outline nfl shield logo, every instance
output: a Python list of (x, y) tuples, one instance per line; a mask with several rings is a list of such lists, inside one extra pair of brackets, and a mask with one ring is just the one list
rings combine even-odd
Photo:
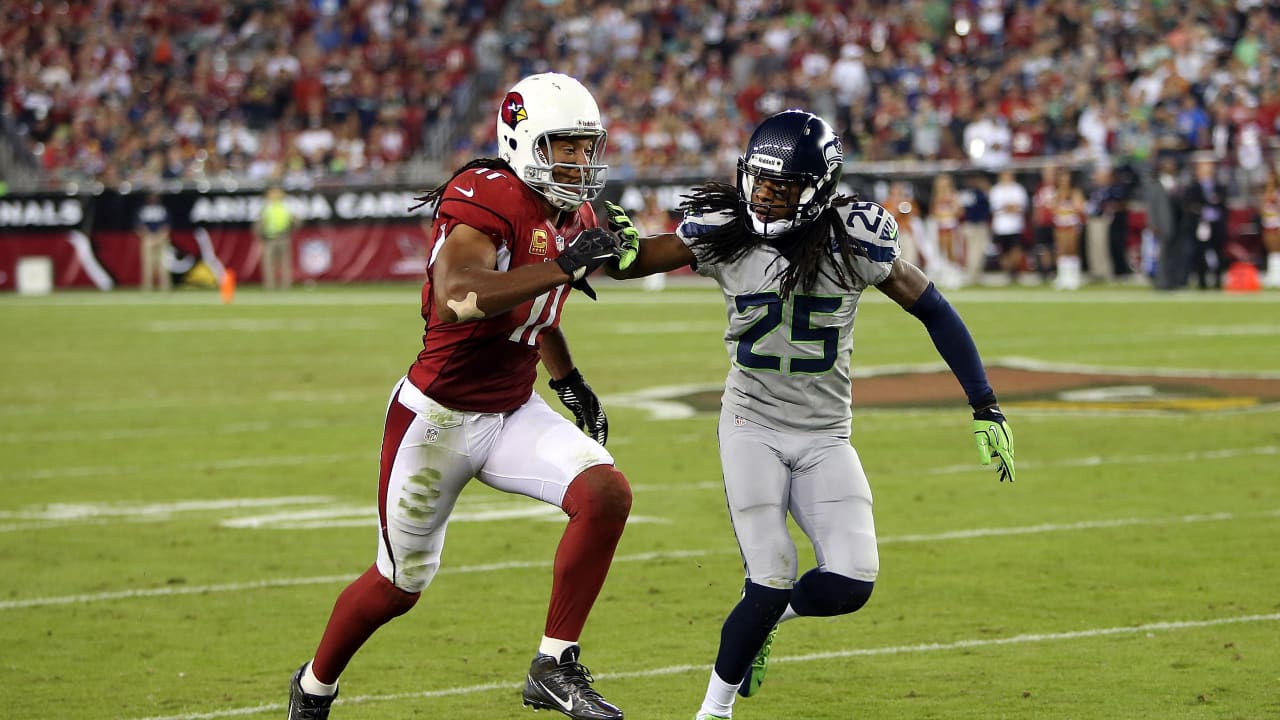
[(428, 443), (434, 443), (438, 440), (440, 432), (438, 428), (428, 428), (425, 435), (425, 441)]

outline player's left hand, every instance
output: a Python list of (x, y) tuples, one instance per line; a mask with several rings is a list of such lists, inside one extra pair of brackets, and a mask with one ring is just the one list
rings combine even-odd
[(606, 444), (608, 435), (608, 423), (607, 418), (598, 398), (583, 378), (580, 372), (575, 368), (566, 376), (559, 380), (551, 379), (549, 384), (564, 405), (573, 413), (577, 427), (582, 429), (602, 446)]
[(608, 217), (608, 229), (616, 234), (620, 241), (622, 248), (621, 253), (615, 262), (616, 267), (620, 270), (627, 270), (635, 260), (639, 251), (639, 232), (623, 207), (605, 200), (604, 204)]
[(1014, 452), (1013, 434), (1005, 417), (996, 405), (974, 412), (973, 430), (980, 456), (980, 464), (989, 466), (994, 458), (997, 462), (997, 468), (1000, 481), (1008, 480), (1012, 483), (1015, 479)]

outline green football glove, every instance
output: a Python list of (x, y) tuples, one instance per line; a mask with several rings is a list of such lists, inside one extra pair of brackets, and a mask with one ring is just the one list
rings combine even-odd
[(980, 464), (989, 466), (994, 458), (998, 460), (997, 467), (1000, 481), (1008, 480), (1012, 483), (1015, 479), (1014, 452), (1013, 436), (1007, 421), (997, 405), (974, 412), (973, 430), (980, 456)]
[(622, 250), (616, 262), (617, 269), (627, 270), (635, 260), (639, 251), (639, 233), (623, 207), (605, 200), (604, 205), (608, 215), (608, 229), (616, 234), (621, 242)]

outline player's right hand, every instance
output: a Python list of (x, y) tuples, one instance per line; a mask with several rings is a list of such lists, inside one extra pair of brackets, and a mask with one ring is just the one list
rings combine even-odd
[(1015, 479), (1013, 434), (1005, 417), (996, 405), (974, 412), (973, 429), (980, 456), (980, 465), (990, 465), (993, 459), (998, 461), (997, 466), (1000, 481), (1008, 480), (1012, 483)]
[(555, 260), (560, 267), (570, 278), (574, 282), (581, 280), (606, 262), (617, 259), (623, 251), (617, 236), (613, 233), (601, 228), (591, 228), (581, 232)]
[(567, 376), (559, 380), (551, 379), (549, 384), (563, 404), (573, 413), (576, 425), (603, 446), (607, 442), (608, 432), (608, 420), (597, 396), (583, 378), (579, 370), (574, 368)]
[(621, 243), (622, 251), (616, 262), (616, 267), (620, 270), (628, 269), (638, 256), (639, 248), (639, 232), (623, 207), (605, 200), (604, 204), (608, 217), (608, 229), (617, 235)]

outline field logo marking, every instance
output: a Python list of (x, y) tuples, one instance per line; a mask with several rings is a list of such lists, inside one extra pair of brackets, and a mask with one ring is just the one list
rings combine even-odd
[[(992, 386), (1000, 388), (1001, 405), (1007, 410), (1118, 414), (1141, 413), (1176, 414), (1241, 412), (1280, 408), (1280, 373), (1249, 373), (1194, 369), (1131, 368), (1048, 363), (1024, 358), (1006, 358), (986, 365)], [(943, 363), (853, 368), (855, 411), (873, 409), (908, 409), (935, 408), (960, 403), (953, 374)], [(719, 413), (723, 384), (657, 386), (635, 392), (607, 395), (604, 401), (647, 411), (653, 420), (670, 420)]]

